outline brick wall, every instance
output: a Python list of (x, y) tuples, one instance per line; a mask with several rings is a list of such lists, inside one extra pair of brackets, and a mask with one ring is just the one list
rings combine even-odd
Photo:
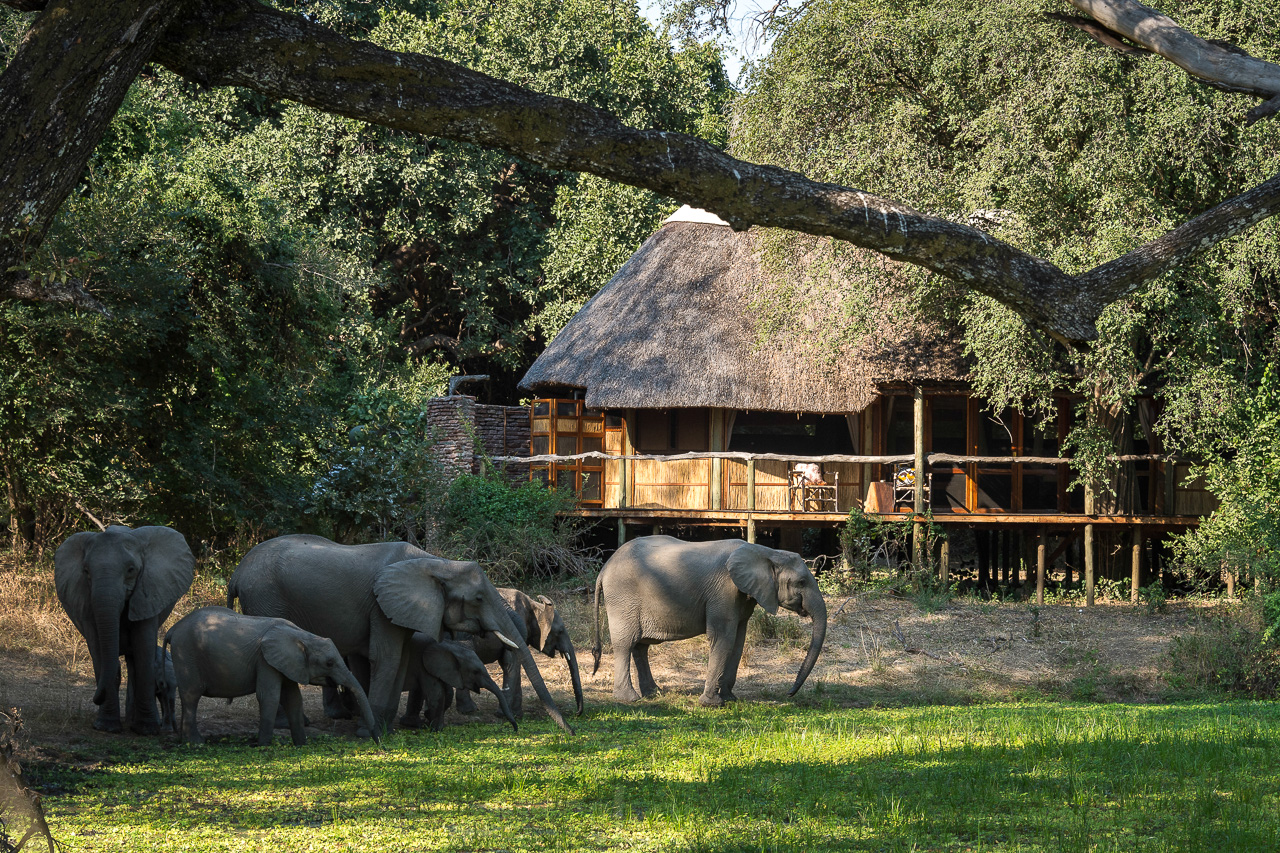
[[(427, 403), (427, 419), (436, 437), (439, 458), (450, 468), (458, 472), (480, 473), (483, 456), (525, 456), (529, 455), (530, 433), (528, 409), (524, 407), (477, 404), (474, 397), (465, 395), (432, 398)], [(505, 462), (504, 466), (514, 481), (527, 480), (528, 465)]]

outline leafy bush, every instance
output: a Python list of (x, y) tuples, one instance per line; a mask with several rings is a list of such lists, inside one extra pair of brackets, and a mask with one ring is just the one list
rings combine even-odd
[(924, 541), (919, 565), (912, 561), (913, 520), (909, 517), (892, 520), (884, 520), (868, 516), (854, 506), (839, 533), (842, 560), (839, 566), (824, 573), (820, 581), (826, 592), (835, 593), (847, 592), (861, 585), (873, 585), (873, 572), (884, 572), (883, 578), (875, 584), (899, 593), (914, 595), (932, 609), (941, 602), (934, 600), (939, 593), (945, 598), (949, 591), (941, 586), (937, 555), (940, 543), (946, 538), (945, 531), (933, 522), (931, 514), (925, 514)]
[(589, 574), (599, 564), (595, 554), (577, 547), (582, 525), (578, 518), (560, 514), (573, 508), (575, 502), (572, 493), (547, 488), (539, 483), (527, 481), (515, 483), (503, 472), (487, 466), (482, 475), (464, 474), (455, 479), (449, 487), (442, 506), (436, 547), (440, 553), (458, 559), (472, 559), (481, 562), (495, 585), (509, 585), (521, 578), (563, 575), (577, 576)]
[(1191, 633), (1173, 638), (1167, 658), (1168, 670), (1165, 679), (1176, 689), (1188, 692), (1209, 691), (1263, 698), (1274, 698), (1280, 694), (1280, 644), (1275, 636), (1280, 623), (1280, 595), (1274, 595), (1251, 598), (1221, 608), (1217, 613), (1204, 617)]

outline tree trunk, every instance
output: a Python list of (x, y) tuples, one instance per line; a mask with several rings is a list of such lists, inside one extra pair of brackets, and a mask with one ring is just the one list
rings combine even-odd
[[(38, 297), (43, 287), (25, 270), (30, 257), (39, 246), (65, 198), (83, 175), (87, 162), (160, 36), (182, 8), (180, 0), (57, 0), (38, 17), (0, 79), (0, 161), (6, 165), (0, 184), (0, 296)], [(54, 291), (68, 301), (93, 304), (76, 296), (84, 290), (63, 284)]]

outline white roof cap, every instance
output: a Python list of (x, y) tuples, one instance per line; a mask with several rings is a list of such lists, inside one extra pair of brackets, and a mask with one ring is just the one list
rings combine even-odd
[(729, 224), (713, 213), (699, 208), (694, 208), (688, 205), (684, 205), (665, 220), (663, 224), (675, 222), (687, 222), (728, 226)]

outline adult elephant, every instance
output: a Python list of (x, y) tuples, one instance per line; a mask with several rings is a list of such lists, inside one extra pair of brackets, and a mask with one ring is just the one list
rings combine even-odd
[(93, 728), (117, 733), (122, 730), (119, 697), (121, 653), (125, 657), (128, 673), (128, 697), (126, 714), (130, 730), (150, 735), (160, 731), (156, 708), (156, 642), (158, 630), (193, 581), (195, 560), (182, 534), (168, 527), (147, 526), (134, 529), (114, 525), (101, 532), (84, 532), (71, 535), (55, 552), (55, 585), (59, 600), (88, 645), (94, 669), (96, 686), (93, 701), (100, 707)]
[(552, 719), (563, 729), (573, 732), (549, 693), (521, 633), (512, 623), (502, 599), (477, 562), (443, 560), (404, 542), (342, 545), (315, 535), (286, 535), (256, 545), (239, 564), (228, 583), (228, 607), (239, 597), (245, 614), (286, 618), (306, 630), (332, 639), (343, 656), (369, 662), (369, 698), (377, 724), (389, 731), (393, 725), (408, 670), (411, 639), (415, 630), (440, 641), (442, 629), (480, 634), (491, 631), (518, 653), (529, 679)]
[[(657, 687), (649, 668), (648, 651), (651, 644), (708, 634), (710, 654), (704, 691), (699, 700), (703, 706), (718, 706), (735, 699), (733, 690), (744, 645), (748, 621), (757, 604), (773, 615), (780, 606), (812, 619), (812, 640), (789, 695), (797, 693), (815, 664), (826, 636), (826, 607), (816, 580), (799, 555), (738, 540), (686, 542), (667, 536), (647, 536), (624, 543), (606, 563), (595, 584), (594, 675), (601, 655), (599, 594), (604, 593), (613, 648), (614, 698), (625, 703), (656, 693)], [(641, 693), (632, 686), (630, 667), (634, 657)]]

